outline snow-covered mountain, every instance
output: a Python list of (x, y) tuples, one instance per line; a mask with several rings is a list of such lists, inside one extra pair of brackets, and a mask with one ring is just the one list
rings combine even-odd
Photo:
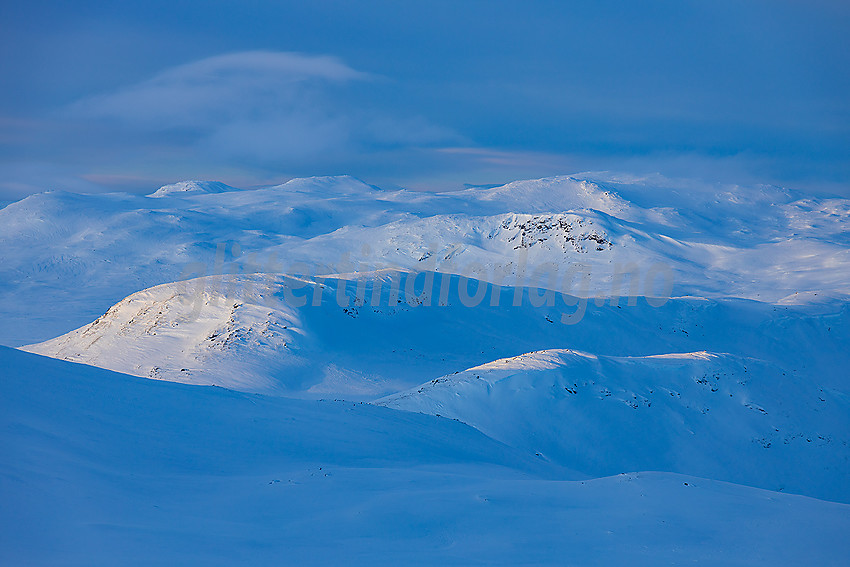
[(215, 193), (221, 193), (229, 191), (236, 191), (237, 189), (220, 182), (210, 181), (189, 180), (167, 185), (150, 194), (149, 197), (160, 198), (170, 196), (181, 196), (202, 194)]
[[(850, 309), (821, 312), (823, 306), (778, 306), (743, 300), (674, 299), (655, 307), (642, 298), (632, 305), (624, 298), (616, 305), (598, 305), (564, 297), (551, 306), (539, 300), (539, 290), (491, 285), (451, 274), (384, 271), (313, 278), (263, 274), (244, 276), (212, 276), (162, 285), (130, 295), (89, 324), (54, 339), (22, 348), (28, 351), (146, 377), (201, 384), (214, 384), (247, 391), (283, 393), (290, 396), (373, 399), (455, 371), (536, 350), (569, 347), (608, 356), (647, 356), (704, 350), (772, 361), (783, 371), (809, 377), (826, 387), (846, 388), (844, 371), (850, 361)], [(484, 290), (479, 305), (469, 307), (469, 289)], [(581, 322), (573, 325), (561, 324), (582, 309)], [(428, 293), (416, 287), (432, 282)]]
[[(458, 419), (515, 449), (594, 477), (641, 470), (669, 471), (845, 502), (850, 501), (850, 436), (850, 398), (845, 369), (850, 365), (850, 310), (822, 313), (803, 307), (776, 306), (743, 300), (674, 299), (657, 308), (641, 300), (634, 306), (591, 305), (580, 325), (562, 325), (568, 306), (533, 306), (526, 288), (517, 307), (511, 304), (517, 288), (487, 288), (486, 297), (503, 297), (502, 305), (464, 306), (459, 285), (483, 285), (434, 272), (434, 296), (406, 295), (408, 274), (388, 271), (362, 275), (360, 290), (356, 275), (312, 279), (270, 275), (210, 277), (158, 286), (129, 296), (88, 326), (25, 350), (150, 378), (298, 397), (367, 400), (391, 393), (377, 404)], [(561, 349), (566, 345), (600, 354)], [(440, 290), (449, 289), (442, 304)]]
[(850, 399), (845, 393), (814, 383), (810, 376), (786, 371), (762, 360), (702, 352), (636, 357), (598, 356), (570, 350), (546, 350), (499, 360), (432, 380), (418, 387), (380, 400), (376, 404), (458, 419), (511, 446), (522, 447), (546, 459), (595, 477), (631, 470), (656, 470), (673, 471), (850, 503)]
[(670, 269), (673, 296), (741, 297), (772, 302), (808, 303), (848, 295), (850, 202), (840, 199), (812, 199), (771, 187), (708, 187), (671, 180), (561, 177), (512, 183), (501, 187), (442, 193), (383, 190), (349, 177), (299, 179), (264, 189), (238, 191), (208, 183), (186, 182), (175, 187), (197, 188), (184, 191), (162, 188), (165, 195), (155, 198), (122, 194), (79, 195), (55, 191), (34, 195), (0, 209), (0, 243), (4, 252), (0, 273), (0, 312), (7, 323), (0, 331), (0, 343), (14, 346), (46, 340), (87, 323), (129, 294), (152, 286), (203, 275), (244, 272), (328, 274), (386, 268), (439, 271), (473, 276), (493, 283), (553, 285), (550, 266), (579, 265), (592, 276), (571, 292), (592, 297), (618, 295), (617, 273), (639, 271), (636, 295), (648, 294), (647, 273), (661, 265)]

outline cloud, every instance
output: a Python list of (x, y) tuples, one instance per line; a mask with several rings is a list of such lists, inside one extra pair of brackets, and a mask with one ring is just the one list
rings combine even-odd
[(353, 69), (335, 57), (264, 51), (248, 51), (217, 56), (167, 69), (147, 80), (111, 93), (96, 95), (74, 103), (67, 111), (70, 116), (113, 126), (125, 139), (128, 131), (138, 133), (149, 144), (193, 149), (204, 154), (234, 160), (246, 165), (261, 165), (321, 161), (329, 156), (348, 157), (376, 148), (437, 144), (449, 141), (457, 143), (461, 138), (449, 129), (434, 125), (419, 117), (399, 117), (348, 99), (346, 88), (353, 83), (381, 83), (376, 76)]
[(150, 79), (112, 93), (93, 96), (74, 104), (70, 111), (79, 116), (114, 119), (145, 130), (165, 130), (177, 128), (208, 128), (220, 123), (247, 117), (294, 109), (307, 103), (308, 91), (322, 83), (337, 83), (366, 79), (368, 75), (358, 72), (332, 57), (261, 51), (250, 51), (217, 56), (167, 69)]

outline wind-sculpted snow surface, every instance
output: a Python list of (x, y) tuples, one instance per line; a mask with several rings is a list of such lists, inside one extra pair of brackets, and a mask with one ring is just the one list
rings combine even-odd
[(849, 556), (850, 506), (671, 473), (641, 472), (591, 479), (506, 446), (457, 421), (350, 402), (295, 400), (141, 379), (0, 347), (0, 496), (0, 563), (7, 565), (418, 565), (523, 564), (546, 565), (653, 565), (686, 562), (731, 565), (839, 565)]

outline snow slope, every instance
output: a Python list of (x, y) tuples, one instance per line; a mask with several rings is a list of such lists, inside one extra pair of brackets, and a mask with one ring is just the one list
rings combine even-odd
[(548, 460), (597, 477), (628, 470), (654, 470), (673, 471), (850, 503), (850, 398), (847, 393), (820, 386), (808, 376), (801, 376), (760, 360), (703, 352), (637, 357), (608, 357), (567, 350), (546, 350), (500, 360), (432, 380), (420, 387), (379, 400), (378, 405), (456, 418), (509, 445), (533, 452)]
[(0, 347), (0, 496), (0, 562), (7, 565), (273, 565), (432, 565), (507, 564), (564, 565), (701, 563), (731, 565), (838, 565), (850, 554), (846, 533), (850, 530), (850, 506), (669, 473), (631, 473), (592, 480), (509, 448), (456, 421), (350, 402), (303, 401), (141, 379)]

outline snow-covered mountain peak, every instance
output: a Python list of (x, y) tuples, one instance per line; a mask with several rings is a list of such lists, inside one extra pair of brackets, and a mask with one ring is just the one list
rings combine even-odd
[(645, 175), (637, 175), (625, 173), (603, 171), (601, 172), (587, 172), (574, 175), (576, 179), (586, 180), (617, 194), (622, 198), (644, 208), (663, 207), (690, 208), (723, 204), (735, 206), (778, 205), (790, 203), (803, 197), (800, 192), (787, 188), (766, 184), (741, 185), (732, 183), (713, 183), (695, 179), (667, 177), (659, 174)]
[(274, 190), (327, 197), (332, 196), (346, 196), (368, 194), (381, 191), (377, 187), (366, 183), (352, 175), (341, 175), (337, 176), (318, 176), (303, 178), (294, 178), (282, 184), (269, 187), (268, 190)]
[(533, 206), (535, 211), (559, 212), (572, 210), (591, 209), (622, 218), (632, 217), (634, 206), (615, 192), (600, 186), (595, 182), (570, 176), (555, 176), (541, 179), (515, 181), (502, 186), (489, 189), (470, 189), (462, 192), (483, 201), (496, 201), (513, 204), (516, 212), (527, 212), (529, 206)]
[[(266, 359), (269, 352), (285, 355), (288, 345), (299, 335), (297, 315), (280, 303), (268, 300), (278, 289), (279, 279), (253, 280), (249, 283), (225, 275), (156, 286), (133, 294), (114, 305), (103, 315), (90, 324), (47, 342), (25, 348), (30, 351), (72, 361), (119, 369), (133, 375), (196, 384), (214, 384), (255, 391), (266, 390), (280, 385), (274, 383), (268, 366), (261, 365), (258, 372), (256, 361)], [(225, 368), (241, 366), (241, 371), (227, 373)]]
[[(466, 372), (484, 371), (488, 372), (495, 371), (498, 375), (510, 376), (503, 371), (525, 371), (553, 369), (566, 365), (579, 362), (592, 363), (599, 361), (599, 356), (588, 352), (572, 349), (548, 349), (546, 350), (529, 352), (517, 356), (499, 359), (470, 369)], [(636, 357), (604, 357), (612, 360), (625, 361), (637, 361), (644, 364), (651, 364), (655, 361), (662, 365), (667, 361), (679, 361), (686, 362), (709, 361), (720, 358), (726, 355), (702, 351), (669, 353)]]
[(205, 194), (225, 193), (226, 192), (237, 191), (238, 189), (217, 181), (187, 180), (163, 186), (153, 193), (147, 196), (158, 198), (170, 196), (183, 196)]

